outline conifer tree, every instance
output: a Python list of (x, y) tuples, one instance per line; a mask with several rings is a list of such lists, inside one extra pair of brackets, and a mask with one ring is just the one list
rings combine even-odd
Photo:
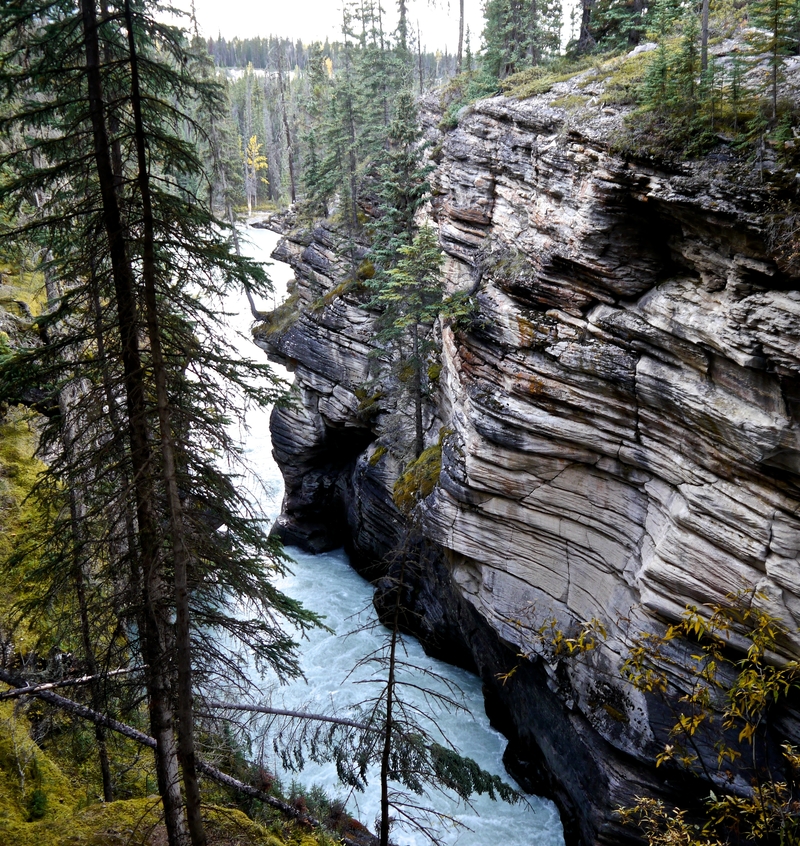
[(394, 115), (387, 137), (387, 147), (378, 160), (375, 191), (378, 199), (377, 215), (369, 227), (372, 243), (371, 256), (377, 272), (374, 284), (379, 285), (385, 272), (399, 259), (399, 248), (411, 243), (415, 230), (415, 217), (429, 197), (430, 189), (428, 178), (433, 166), (424, 161), (424, 149), (415, 101), (410, 91), (401, 91), (397, 98)]
[(749, 17), (754, 29), (750, 30), (751, 49), (766, 54), (768, 71), (765, 89), (768, 93), (772, 121), (776, 120), (778, 113), (778, 87), (783, 75), (783, 68), (786, 57), (797, 52), (800, 47), (797, 40), (800, 17), (800, 4), (795, 0), (753, 0), (749, 5)]
[[(214, 632), (224, 631), (239, 639), (279, 673), (297, 673), (291, 642), (275, 623), (282, 616), (304, 626), (312, 619), (270, 585), (264, 559), (279, 570), (281, 553), (248, 513), (247, 500), (215, 462), (215, 456), (234, 454), (225, 418), (236, 413), (235, 394), (255, 402), (275, 399), (275, 390), (252, 384), (252, 377), (273, 381), (264, 366), (235, 361), (223, 344), (211, 309), (195, 295), (200, 282), (207, 298), (219, 295), (229, 286), (265, 282), (262, 271), (232, 253), (202, 197), (186, 193), (200, 167), (194, 146), (173, 131), (179, 125), (204, 134), (192, 112), (200, 101), (213, 111), (224, 102), (217, 84), (194, 77), (182, 33), (154, 19), (146, 5), (123, 2), (99, 16), (92, 0), (58, 0), (47, 7), (20, 1), (0, 31), (0, 79), (9, 97), (2, 128), (20, 141), (3, 153), (2, 199), (18, 218), (6, 238), (36, 238), (48, 246), (50, 271), (64, 282), (66, 294), (52, 317), (62, 330), (52, 340), (4, 363), (0, 379), (5, 395), (16, 396), (15, 382), (30, 374), (44, 390), (72, 390), (78, 407), (92, 412), (52, 470), (70, 486), (92, 478), (123, 484), (124, 498), (101, 483), (84, 490), (86, 512), (95, 522), (83, 523), (75, 537), (91, 537), (90, 527), (104, 537), (100, 571), (92, 544), (72, 544), (94, 576), (106, 577), (118, 617), (135, 621), (135, 642), (143, 660), (159, 785), (170, 844), (181, 846), (189, 835), (196, 846), (204, 841), (194, 756), (192, 698), (199, 685), (235, 667)], [(245, 620), (226, 613), (225, 602), (233, 594), (253, 603), (255, 617)], [(81, 347), (90, 350), (97, 367), (74, 368)], [(176, 738), (181, 751), (186, 813), (180, 789)], [(35, 210), (24, 206), (31, 191), (44, 199)], [(72, 308), (81, 298), (100, 305), (101, 310)], [(191, 657), (201, 648), (205, 663), (199, 675)], [(102, 519), (120, 507), (125, 519)], [(47, 573), (54, 584), (60, 570), (54, 565)], [(116, 589), (122, 574), (127, 573), (125, 590)], [(173, 694), (177, 705), (177, 725), (172, 712)]]
[(487, 72), (498, 79), (532, 66), (543, 64), (558, 54), (560, 47), (560, 35), (562, 15), (561, 4), (555, 0), (488, 0), (484, 8), (485, 17), (483, 66)]
[[(379, 337), (384, 342), (393, 343), (403, 349), (402, 358), (406, 366), (410, 366), (412, 373), (410, 388), (414, 407), (414, 455), (419, 458), (424, 448), (424, 437), (422, 413), (423, 398), (426, 387), (427, 355), (430, 345), (423, 333), (423, 326), (429, 328), (443, 310), (443, 281), (441, 276), (442, 254), (435, 231), (426, 226), (421, 229), (411, 242), (398, 248), (399, 258), (395, 265), (388, 271), (386, 280), (373, 300), (384, 309), (383, 327)], [(406, 346), (410, 342), (410, 351)]]

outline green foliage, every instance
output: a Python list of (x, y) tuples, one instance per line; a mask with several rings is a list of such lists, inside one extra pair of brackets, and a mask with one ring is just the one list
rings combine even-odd
[(443, 110), (443, 116), (439, 124), (439, 128), (444, 131), (454, 129), (458, 124), (458, 113), (466, 106), (477, 100), (497, 94), (499, 86), (497, 78), (481, 68), (474, 70), (468, 70), (455, 77), (442, 89), (441, 98), (441, 103)]
[(496, 79), (501, 79), (524, 68), (545, 63), (559, 53), (562, 12), (560, 3), (541, 0), (532, 3), (527, 0), (488, 0), (484, 6), (485, 26), (483, 34), (484, 46), (482, 57), (482, 65), (485, 72)]
[(473, 760), (462, 756), (447, 747), (437, 744), (431, 744), (430, 751), (434, 773), (438, 783), (454, 792), (464, 800), (473, 795), (488, 794), (492, 800), (499, 799), (509, 802), (519, 801), (519, 794), (499, 777), (484, 770)]
[[(657, 42), (657, 49), (649, 54), (641, 85), (635, 92), (635, 101), (642, 107), (632, 114), (628, 122), (630, 137), (624, 145), (625, 149), (657, 157), (700, 157), (725, 139), (734, 150), (745, 151), (763, 143), (766, 138), (777, 139), (780, 124), (798, 125), (792, 104), (780, 100), (778, 93), (786, 57), (799, 46), (794, 34), (800, 21), (797, 0), (755, 0), (748, 8), (751, 19), (761, 21), (762, 29), (749, 27), (747, 38), (725, 57), (709, 56), (707, 67), (702, 69), (700, 56), (701, 34), (697, 11), (668, 0), (657, 0), (648, 17), (650, 29), (648, 35)], [(712, 27), (724, 25), (724, 20), (716, 23), (712, 15)], [(728, 14), (723, 6), (719, 15)]]
[[(554, 662), (564, 658), (577, 658), (595, 650), (607, 636), (607, 631), (603, 623), (595, 618), (578, 623), (568, 631), (563, 628), (553, 616), (547, 616), (537, 625), (535, 607), (531, 606), (518, 616), (505, 618), (505, 622), (515, 628), (519, 635), (522, 648), (516, 655), (521, 660), (529, 660), (536, 655), (544, 655), (549, 662)], [(496, 674), (496, 678), (504, 684), (511, 680), (519, 669), (520, 663), (516, 663), (510, 670)]]
[(415, 217), (429, 197), (430, 187), (427, 179), (433, 167), (423, 161), (424, 146), (421, 141), (421, 133), (415, 100), (410, 90), (402, 90), (397, 96), (393, 118), (388, 130), (386, 148), (377, 159), (377, 182), (375, 190), (378, 201), (377, 215), (368, 228), (371, 240), (370, 260), (374, 270), (367, 283), (380, 291), (387, 281), (386, 274), (397, 262), (401, 249), (411, 243), (415, 230)]
[(554, 62), (547, 66), (537, 66), (526, 69), (508, 76), (501, 84), (502, 91), (507, 96), (522, 100), (548, 92), (555, 84), (569, 80), (588, 67), (592, 66), (593, 62), (588, 58), (576, 60)]
[(647, 24), (649, 3), (638, 0), (598, 0), (591, 9), (590, 28), (591, 39), (594, 43), (594, 52), (628, 51), (639, 42)]

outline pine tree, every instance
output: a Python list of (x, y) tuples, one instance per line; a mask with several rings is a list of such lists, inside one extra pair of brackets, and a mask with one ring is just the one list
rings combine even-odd
[(411, 243), (415, 230), (415, 217), (429, 197), (430, 189), (428, 178), (433, 166), (424, 161), (424, 150), (416, 105), (412, 93), (405, 90), (398, 95), (393, 118), (387, 137), (387, 148), (378, 160), (375, 191), (378, 200), (376, 217), (369, 227), (372, 242), (371, 257), (377, 272), (374, 284), (381, 285), (382, 275), (398, 261), (400, 247)]
[(750, 41), (753, 50), (767, 55), (768, 74), (765, 88), (768, 93), (771, 109), (771, 120), (776, 120), (778, 113), (778, 87), (783, 75), (783, 68), (786, 57), (798, 51), (797, 35), (800, 18), (800, 5), (794, 0), (753, 0), (749, 5), (750, 22), (756, 29), (751, 30)]
[[(275, 624), (278, 616), (306, 626), (312, 619), (270, 585), (264, 559), (280, 570), (281, 553), (247, 511), (246, 500), (214, 459), (234, 453), (225, 418), (236, 413), (235, 395), (254, 401), (274, 400), (276, 391), (253, 386), (252, 377), (273, 381), (265, 367), (235, 360), (222, 344), (212, 310), (195, 295), (199, 283), (210, 298), (231, 286), (265, 282), (262, 270), (235, 256), (202, 197), (186, 193), (200, 169), (195, 147), (173, 131), (179, 125), (203, 135), (192, 112), (201, 101), (211, 111), (225, 104), (217, 83), (192, 77), (189, 52), (181, 33), (150, 16), (148, 7), (124, 2), (99, 16), (91, 0), (61, 1), (46, 10), (21, 1), (2, 25), (0, 79), (10, 96), (3, 129), (21, 139), (1, 159), (10, 177), (2, 184), (2, 200), (20, 216), (7, 237), (36, 237), (48, 245), (50, 271), (63, 281), (67, 293), (51, 319), (60, 325), (56, 338), (5, 363), (0, 378), (6, 395), (13, 395), (21, 373), (33, 374), (44, 390), (72, 391), (79, 408), (86, 409), (81, 437), (71, 437), (51, 472), (68, 487), (95, 478), (105, 482), (88, 487), (81, 509), (94, 520), (76, 525), (66, 552), (106, 582), (116, 599), (115, 614), (136, 623), (128, 628), (143, 659), (159, 786), (171, 845), (187, 841), (176, 744), (180, 746), (188, 832), (195, 846), (204, 843), (194, 752), (192, 698), (199, 685), (234, 666), (214, 632), (225, 631), (241, 640), (278, 673), (298, 672), (289, 640)], [(228, 615), (224, 604), (232, 594), (253, 602), (257, 615), (248, 621)], [(82, 538), (99, 531), (104, 555), (98, 559)], [(43, 198), (37, 209), (26, 208), (23, 200), (32, 193)], [(83, 298), (101, 310), (73, 308)], [(191, 656), (204, 655), (204, 666), (199, 674)], [(98, 363), (76, 371), (75, 361)], [(127, 478), (122, 499), (114, 487)], [(123, 519), (103, 519), (120, 508)], [(49, 567), (50, 581), (57, 580), (58, 567)], [(127, 587), (117, 587), (123, 573)]]
[(525, 68), (545, 63), (557, 55), (560, 49), (560, 35), (562, 15), (560, 3), (553, 0), (488, 0), (484, 8), (485, 25), (484, 36), (483, 68), (495, 78), (502, 78)]
[(584, 3), (584, 19), (582, 23), (579, 46), (585, 45), (583, 49), (614, 50), (628, 50), (639, 42), (641, 34), (644, 30), (648, 7), (653, 5), (643, 0), (597, 0), (589, 4)]

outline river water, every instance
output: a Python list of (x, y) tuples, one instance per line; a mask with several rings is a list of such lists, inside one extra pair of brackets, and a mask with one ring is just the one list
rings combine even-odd
[[(294, 560), (291, 573), (280, 580), (277, 586), (322, 616), (333, 632), (315, 631), (301, 645), (303, 671), (306, 679), (263, 692), (274, 707), (351, 716), (354, 706), (378, 690), (365, 683), (375, 672), (366, 667), (353, 672), (360, 659), (378, 649), (385, 640), (385, 630), (376, 625), (371, 603), (372, 587), (351, 568), (343, 550), (312, 556), (292, 547), (287, 550)], [(426, 803), (458, 820), (463, 827), (446, 827), (441, 834), (441, 842), (451, 846), (563, 846), (563, 832), (554, 804), (538, 797), (528, 797), (528, 802), (514, 805), (477, 796), (469, 807), (435, 794)], [(426, 656), (415, 639), (403, 637), (404, 660), (416, 667), (430, 670), (460, 688), (467, 712), (445, 713), (437, 719), (447, 739), (459, 752), (475, 760), (484, 768), (509, 780), (501, 763), (506, 740), (490, 726), (484, 711), (481, 684), (476, 676)], [(278, 516), (282, 497), (282, 479), (273, 458), (269, 429), (269, 410), (254, 409), (247, 414), (248, 431), (243, 435), (247, 459), (263, 481), (259, 504), (270, 524)], [(345, 799), (350, 813), (371, 827), (379, 809), (378, 774), (374, 773), (366, 792), (351, 794), (338, 783), (334, 764), (310, 765), (297, 775), (282, 775), (285, 784), (293, 777), (307, 786), (320, 785), (330, 795)], [(246, 252), (256, 260), (268, 262), (279, 236), (267, 230), (247, 228)], [(256, 303), (259, 309), (271, 309), (283, 299), (292, 272), (288, 266), (274, 261), (268, 269), (276, 292), (272, 302)], [(239, 329), (242, 355), (258, 359), (259, 355), (249, 338), (250, 314), (245, 301), (240, 315), (230, 322)], [(421, 846), (429, 841), (418, 832), (395, 826), (391, 839), (400, 846)], [(402, 693), (427, 713), (430, 709), (422, 693)], [(432, 683), (421, 675), (417, 679), (423, 685)], [(279, 763), (271, 761), (271, 768), (280, 772)], [(278, 374), (289, 377), (283, 369), (276, 366)]]

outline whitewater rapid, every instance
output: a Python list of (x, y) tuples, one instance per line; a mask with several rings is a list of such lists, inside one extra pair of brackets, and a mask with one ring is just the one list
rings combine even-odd
[[(355, 705), (377, 690), (366, 683), (371, 674), (367, 667), (352, 672), (361, 659), (382, 645), (386, 631), (374, 624), (376, 618), (371, 603), (372, 587), (351, 568), (343, 550), (311, 556), (291, 547), (292, 572), (279, 580), (277, 587), (323, 616), (331, 632), (317, 630), (301, 643), (302, 667), (306, 679), (268, 689), (266, 681), (253, 677), (273, 707), (350, 715)], [(457, 819), (465, 828), (446, 828), (439, 842), (453, 846), (563, 846), (563, 832), (557, 811), (552, 802), (531, 795), (526, 803), (512, 805), (477, 796), (469, 806), (434, 794), (427, 803)], [(438, 720), (448, 741), (462, 754), (474, 759), (484, 768), (509, 780), (501, 762), (506, 740), (490, 726), (484, 711), (480, 679), (472, 674), (426, 656), (415, 638), (403, 637), (404, 660), (420, 668), (427, 668), (461, 689), (466, 710), (442, 715)], [(283, 490), (281, 475), (272, 456), (268, 409), (253, 409), (248, 412), (247, 429), (242, 435), (246, 458), (262, 479), (258, 503), (270, 525), (279, 514)], [(320, 785), (329, 795), (344, 799), (351, 814), (372, 828), (379, 808), (378, 780), (374, 773), (366, 793), (351, 793), (338, 782), (334, 764), (308, 765), (298, 774), (283, 773), (281, 777), (286, 785), (294, 778), (307, 786)], [(255, 260), (268, 262), (279, 237), (270, 231), (248, 227), (243, 249)], [(241, 333), (237, 343), (245, 357), (261, 358), (250, 337), (251, 316), (244, 297), (240, 314), (229, 321)], [(282, 301), (292, 272), (287, 265), (273, 261), (268, 269), (276, 293), (269, 301), (257, 303), (258, 309), (270, 309)], [(398, 827), (392, 829), (392, 840), (400, 846), (421, 846), (429, 841), (418, 832)], [(257, 736), (253, 738), (266, 756), (269, 768), (278, 773), (281, 769), (268, 739)], [(429, 708), (419, 691), (415, 703), (423, 709)], [(277, 365), (274, 369), (286, 379), (290, 376)]]

